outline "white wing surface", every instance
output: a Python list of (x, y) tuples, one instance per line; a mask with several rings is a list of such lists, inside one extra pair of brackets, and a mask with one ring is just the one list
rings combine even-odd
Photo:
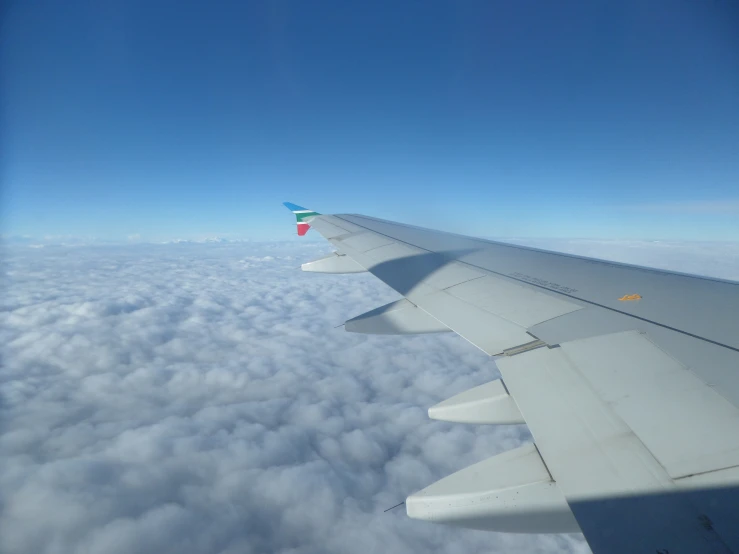
[(471, 423), (505, 424), (526, 422), (535, 442), (481, 462), (444, 479), (409, 497), (405, 503), (410, 517), (474, 528), (513, 532), (583, 532), (593, 552), (669, 554), (739, 552), (739, 283), (573, 256), (433, 231), (358, 215), (322, 215), (300, 208), (296, 213), (300, 225), (313, 227), (334, 245), (337, 252), (326, 260), (307, 265), (309, 271), (348, 272), (367, 270), (406, 298), (348, 321), (347, 331), (397, 334), (453, 331), (494, 358), (503, 378), (463, 393), (429, 409), (432, 418)]

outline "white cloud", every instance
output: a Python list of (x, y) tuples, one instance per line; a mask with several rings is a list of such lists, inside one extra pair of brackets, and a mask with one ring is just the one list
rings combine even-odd
[[(252, 552), (541, 552), (589, 550), (580, 537), (491, 534), (433, 525), (407, 519), (403, 509), (382, 513), (413, 492), (450, 473), (528, 440), (526, 428), (453, 425), (428, 420), (425, 411), (432, 403), (498, 376), (491, 360), (456, 336), (381, 337), (350, 334), (332, 327), (398, 296), (368, 275), (329, 276), (301, 273), (297, 266), (330, 250), (321, 242), (147, 245), (35, 249), (7, 248), (0, 330), (5, 365), (0, 381), (0, 551), (9, 553)], [(653, 255), (671, 258), (673, 250), (650, 245)], [(645, 244), (631, 251), (640, 261)], [(588, 244), (581, 248), (602, 250), (604, 245)]]
[(649, 212), (656, 212), (680, 214), (739, 214), (739, 199), (725, 199), (723, 200), (705, 200), (683, 201), (670, 201), (654, 203), (647, 203), (630, 205), (625, 207), (633, 210)]

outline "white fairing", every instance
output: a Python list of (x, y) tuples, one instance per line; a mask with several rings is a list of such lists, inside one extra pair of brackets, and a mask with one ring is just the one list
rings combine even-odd
[(406, 499), (407, 514), (412, 518), (476, 529), (517, 533), (560, 533), (579, 532), (579, 528), (565, 498), (551, 478), (534, 444), (528, 444), (516, 449), (505, 452), (457, 472), (437, 482)]
[(377, 308), (347, 321), (345, 325), (345, 331), (368, 334), (378, 334), (397, 335), (447, 332), (451, 330), (436, 319), (407, 300), (403, 299)]
[(326, 257), (300, 265), (303, 271), (311, 272), (337, 274), (360, 273), (367, 270), (350, 257), (334, 253)]
[(496, 380), (467, 390), (429, 408), (428, 414), (431, 419), (462, 423), (485, 424), (524, 424), (525, 421), (514, 400), (509, 394), (501, 380)]

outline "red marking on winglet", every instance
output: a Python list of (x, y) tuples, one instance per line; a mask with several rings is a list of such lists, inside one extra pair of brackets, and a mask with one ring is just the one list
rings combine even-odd
[(299, 236), (304, 236), (310, 228), (310, 225), (306, 223), (297, 223), (297, 232)]

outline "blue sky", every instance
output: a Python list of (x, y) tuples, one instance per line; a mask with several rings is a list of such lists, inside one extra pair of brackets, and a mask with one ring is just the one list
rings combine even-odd
[(644, 2), (219, 2), (19, 2), (6, 11), (2, 39), (2, 232), (13, 235), (68, 235), (120, 241), (133, 234), (146, 240), (219, 235), (237, 238), (290, 238), (296, 231), (281, 202), (287, 200), (327, 213), (361, 213), (475, 235), (739, 240), (739, 12), (730, 2), (654, 1)]

